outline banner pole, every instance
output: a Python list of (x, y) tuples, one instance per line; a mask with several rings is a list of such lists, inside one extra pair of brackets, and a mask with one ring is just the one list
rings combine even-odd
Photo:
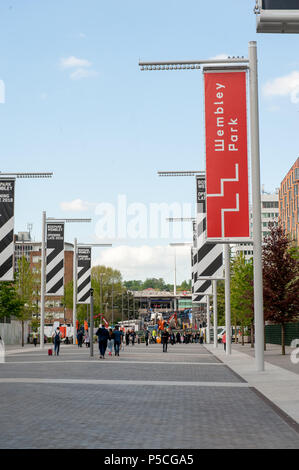
[(262, 254), (261, 216), (260, 167), (259, 132), (258, 86), (257, 57), (257, 45), (255, 40), (249, 43), (249, 72), (250, 94), (250, 117), (251, 139), (251, 161), (252, 183), (252, 201), (253, 223), (253, 255), (254, 277), (254, 313), (255, 335), (255, 361), (257, 371), (264, 371), (264, 325), (263, 302)]
[(231, 316), (230, 293), (230, 249), (229, 244), (224, 244), (225, 272), (225, 313), (226, 335), (226, 354), (227, 356), (231, 354)]
[(46, 222), (46, 211), (42, 211), (42, 229), (41, 252), (41, 299), (40, 322), (40, 348), (43, 349), (44, 347), (44, 333), (45, 311), (45, 271), (46, 261), (45, 244)]
[(217, 348), (218, 346), (218, 333), (217, 335), (218, 327), (218, 314), (217, 295), (217, 281), (215, 280), (212, 281), (213, 289), (213, 315), (214, 339), (214, 348)]
[(206, 340), (207, 344), (210, 344), (210, 299), (209, 295), (206, 296), (207, 304), (207, 331)]
[(75, 238), (74, 241), (74, 246), (73, 267), (73, 343), (75, 346), (76, 342), (76, 317), (77, 297), (77, 238)]
[(93, 357), (94, 353), (93, 343), (94, 329), (94, 299), (93, 294), (94, 292), (92, 288), (90, 290), (90, 357)]

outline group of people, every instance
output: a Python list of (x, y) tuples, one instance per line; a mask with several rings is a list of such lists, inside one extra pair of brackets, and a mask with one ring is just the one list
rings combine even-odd
[[(136, 333), (134, 329), (131, 330), (127, 330), (125, 334), (126, 347), (127, 346), (129, 346), (131, 344), (133, 347), (136, 341)], [(138, 342), (138, 339), (137, 340)]]
[(96, 336), (98, 337), (98, 343), (99, 347), (100, 359), (105, 359), (105, 354), (108, 347), (109, 355), (110, 357), (114, 348), (115, 356), (119, 356), (120, 348), (123, 341), (123, 335), (122, 331), (120, 331), (118, 326), (115, 327), (113, 331), (110, 327), (108, 331), (103, 325), (98, 328), (96, 332)]
[[(175, 333), (173, 332), (168, 332), (167, 339), (167, 343), (170, 343), (171, 345), (183, 343), (185, 344), (194, 343), (198, 343), (202, 344), (204, 341), (204, 334), (203, 330), (202, 330), (195, 333), (185, 332), (181, 334), (180, 332)], [(157, 334), (156, 330), (152, 330), (151, 340), (150, 338), (151, 343), (157, 343), (159, 337)], [(149, 332), (146, 329), (145, 336), (145, 340), (148, 345)], [(165, 335), (163, 336), (164, 331), (168, 330), (162, 330), (161, 336), (160, 336), (162, 345), (163, 343), (163, 337), (165, 339)]]
[[(133, 330), (127, 330), (125, 334), (116, 326), (112, 331), (112, 328), (106, 329), (102, 324), (95, 333), (98, 338), (98, 340), (100, 359), (105, 359), (105, 355), (107, 348), (109, 352), (109, 356), (112, 356), (114, 350), (115, 356), (119, 356), (121, 345), (125, 342), (128, 347), (131, 343), (134, 346), (136, 339), (136, 332)], [(165, 329), (161, 333), (161, 342), (163, 346), (163, 352), (167, 352), (167, 346), (169, 342), (171, 345), (183, 343), (203, 343), (204, 339), (203, 329), (195, 333), (185, 332), (181, 334), (178, 330), (176, 334)], [(78, 347), (82, 347), (83, 341), (86, 345), (86, 347), (90, 347), (90, 337), (88, 331), (84, 332), (81, 328), (77, 333), (77, 339)], [(59, 354), (62, 337), (59, 327), (54, 332), (52, 336), (54, 347), (54, 353), (58, 356)], [(147, 347), (150, 340), (154, 343), (158, 342), (156, 330), (153, 330), (151, 334), (147, 328), (144, 332), (145, 343)], [(224, 338), (224, 347), (226, 346), (226, 342)]]
[(83, 343), (85, 343), (86, 347), (90, 347), (90, 337), (88, 331), (83, 332), (85, 331), (81, 329), (77, 332), (77, 339), (78, 347), (82, 347)]

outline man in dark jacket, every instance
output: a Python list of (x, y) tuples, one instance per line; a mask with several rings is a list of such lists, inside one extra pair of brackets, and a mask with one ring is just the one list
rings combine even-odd
[(169, 336), (170, 336), (168, 331), (167, 330), (163, 330), (162, 333), (161, 337), (161, 341), (163, 345), (163, 352), (167, 352), (167, 347)]
[(146, 346), (148, 346), (149, 336), (149, 332), (147, 328), (145, 331), (145, 340)]
[(123, 335), (121, 331), (119, 331), (119, 327), (117, 326), (116, 325), (114, 332), (114, 342), (115, 356), (119, 356), (120, 344), (121, 346), (122, 341), (122, 337)]
[(97, 331), (96, 334), (98, 336), (99, 350), (100, 354), (100, 358), (105, 358), (105, 352), (107, 347), (107, 343), (109, 335), (108, 331), (102, 324)]

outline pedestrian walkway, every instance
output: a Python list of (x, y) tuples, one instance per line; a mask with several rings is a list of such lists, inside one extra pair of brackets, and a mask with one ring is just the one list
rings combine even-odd
[[(292, 363), (291, 358), (291, 354), (295, 349), (288, 346), (285, 347), (287, 353), (284, 355), (281, 354), (281, 345), (267, 344), (264, 353), (265, 361), (271, 364), (281, 367), (297, 374), (299, 374), (299, 365)], [(240, 344), (235, 344), (237, 345), (232, 344), (232, 348), (238, 352), (242, 352), (251, 356), (254, 357), (254, 348), (251, 348), (251, 344), (246, 344), (243, 346)]]
[[(299, 425), (299, 374), (293, 372), (284, 367), (280, 367), (265, 361), (265, 372), (257, 372), (253, 354), (240, 352), (239, 348), (232, 348), (232, 354), (228, 357), (221, 346), (216, 349), (211, 345), (206, 345), (207, 348), (234, 371), (241, 376), (253, 387), (254, 387), (268, 399), (286, 413)], [(296, 367), (299, 368), (299, 364), (297, 364)]]
[(96, 346), (94, 358), (90, 358), (88, 349), (62, 345), (60, 357), (47, 357), (47, 351), (37, 350), (24, 353), (14, 352), (6, 357), (6, 362), (0, 365), (0, 393), (5, 404), (0, 415), (1, 448), (71, 448), (148, 449), (281, 448), (299, 448), (299, 435), (294, 424), (262, 397), (247, 379), (222, 361), (220, 354), (214, 355), (209, 347), (196, 344), (169, 346), (167, 353), (163, 353), (161, 344), (147, 347), (142, 344), (124, 348), (119, 357), (109, 357), (99, 361)]

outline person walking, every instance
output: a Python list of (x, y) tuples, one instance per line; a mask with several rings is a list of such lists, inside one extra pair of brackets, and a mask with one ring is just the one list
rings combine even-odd
[(163, 330), (162, 333), (161, 337), (161, 341), (163, 345), (163, 352), (167, 352), (167, 347), (169, 336), (169, 332), (167, 330)]
[(83, 333), (81, 329), (80, 329), (77, 334), (77, 337), (78, 347), (82, 347), (83, 339)]
[(122, 339), (123, 335), (121, 331), (120, 331), (118, 326), (116, 326), (114, 332), (114, 344), (115, 356), (119, 356), (120, 347), (122, 342)]
[(132, 345), (133, 347), (135, 343), (136, 334), (134, 330), (134, 328), (131, 333), (131, 337)]
[(36, 348), (37, 345), (37, 332), (33, 332), (33, 343)]
[(147, 328), (145, 331), (145, 340), (146, 346), (148, 346), (149, 338), (149, 332)]
[(85, 337), (84, 341), (86, 345), (86, 348), (89, 348), (90, 346), (90, 337), (87, 331)]
[(181, 337), (180, 332), (177, 332), (176, 337), (176, 342), (180, 344), (181, 342)]
[(224, 333), (222, 337), (222, 342), (224, 346), (224, 351), (226, 351), (226, 333)]
[(112, 350), (114, 346), (114, 334), (111, 328), (109, 328), (108, 335), (107, 347), (109, 351), (109, 356), (112, 356)]
[(107, 342), (108, 340), (109, 334), (106, 328), (102, 325), (97, 329), (96, 335), (98, 336), (98, 340), (100, 356), (101, 359), (105, 359), (105, 354), (107, 346)]
[(54, 348), (54, 352), (57, 357), (59, 355), (60, 347), (61, 338), (62, 336), (60, 332), (60, 328), (58, 326), (57, 328), (53, 335)]
[(130, 332), (128, 329), (125, 335), (126, 342), (126, 346), (129, 346), (130, 340)]

